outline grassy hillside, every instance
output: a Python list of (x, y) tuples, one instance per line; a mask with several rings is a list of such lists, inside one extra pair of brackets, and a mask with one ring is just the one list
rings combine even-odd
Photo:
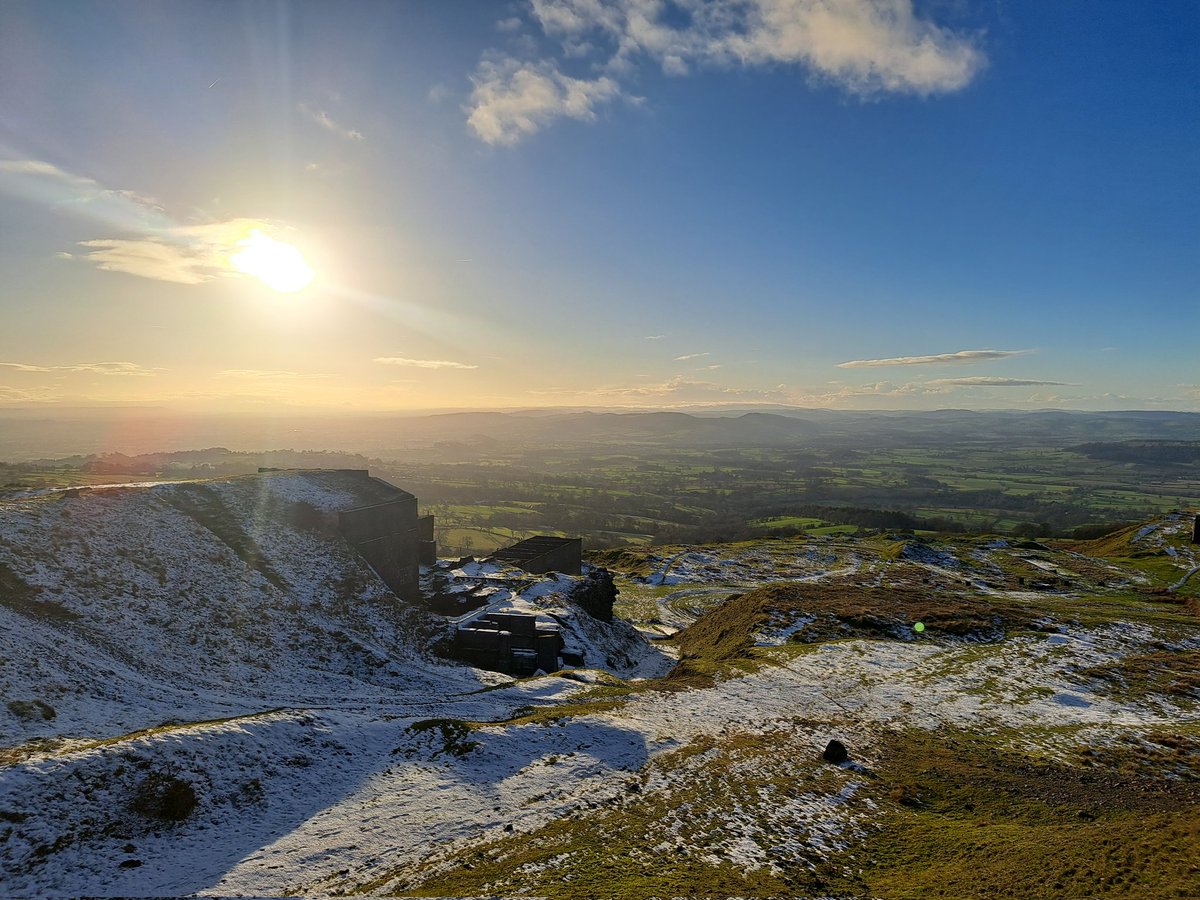
[[(956, 534), (811, 535), (600, 551), (591, 556), (617, 573), (619, 622), (575, 619), (556, 579), (518, 579), (524, 606), (598, 649), (589, 667), (520, 681), (438, 661), (421, 651), (428, 619), (398, 605), (321, 520), (358, 497), (344, 480), (280, 472), (260, 478), (27, 497), (0, 503), (0, 674), (0, 889), (11, 894), (487, 895), (602, 896), (1186, 896), (1194, 883), (1200, 815), (1200, 645), (1186, 516), (1169, 514), (1092, 542), (1051, 542)], [(845, 744), (849, 759), (831, 763), (821, 753), (833, 739)]]

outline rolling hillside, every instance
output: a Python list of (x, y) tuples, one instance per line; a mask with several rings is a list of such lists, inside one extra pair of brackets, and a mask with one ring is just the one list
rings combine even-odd
[[(396, 600), (342, 540), (319, 524), (325, 513), (367, 501), (361, 481), (337, 473), (284, 472), (219, 481), (48, 493), (0, 502), (0, 847), (0, 892), (17, 896), (372, 893), (429, 896), (529, 893), (573, 898), (613, 894), (963, 896), (972, 893), (1168, 896), (1193, 883), (1200, 844), (1200, 612), (1189, 516), (1173, 513), (1096, 542), (1047, 544), (990, 537), (822, 536), (603, 552), (593, 558), (618, 574), (618, 620), (609, 626), (572, 607), (565, 578), (519, 579), (495, 603), (559, 619), (593, 666), (519, 681), (442, 660), (429, 651), (446, 622)], [(833, 738), (850, 750), (841, 762), (820, 755)]]

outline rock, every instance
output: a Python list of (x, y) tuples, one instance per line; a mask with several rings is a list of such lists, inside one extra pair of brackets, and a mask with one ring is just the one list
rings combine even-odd
[(119, 864), (119, 868), (126, 869), (141, 867), (143, 863), (141, 860), (133, 858), (134, 859), (126, 859)]
[(613, 622), (613, 605), (618, 592), (615, 586), (613, 573), (601, 567), (593, 567), (587, 573), (586, 577), (571, 592), (570, 599), (578, 605), (593, 618), (606, 622)]
[(843, 743), (837, 740), (830, 740), (823, 752), (822, 757), (828, 762), (835, 764), (840, 764), (848, 759), (848, 753), (847, 749)]

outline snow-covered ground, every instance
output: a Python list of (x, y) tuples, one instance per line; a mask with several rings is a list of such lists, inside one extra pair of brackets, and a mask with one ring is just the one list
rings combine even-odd
[[(343, 483), (280, 472), (264, 478), (208, 483), (228, 517), (256, 549), (241, 556), (172, 500), (173, 486), (50, 495), (0, 502), (0, 562), (40, 593), (0, 607), (0, 684), (6, 699), (44, 702), (54, 717), (0, 710), (0, 894), (21, 896), (230, 894), (285, 895), (395, 886), (398, 873), (430, 872), (461, 851), (639, 797), (672, 796), (655, 853), (694, 854), (710, 862), (768, 869), (798, 865), (849, 844), (871, 823), (872, 805), (860, 797), (877, 737), (890, 729), (965, 727), (998, 735), (1016, 747), (1063, 760), (1083, 744), (1102, 744), (1118, 732), (1200, 724), (1200, 698), (1154, 695), (1130, 702), (1080, 674), (1089, 668), (1181, 638), (1148, 625), (1127, 623), (1019, 634), (997, 644), (919, 637), (904, 641), (846, 640), (800, 647), (788, 641), (805, 620), (772, 620), (754, 636), (773, 663), (705, 689), (636, 691), (557, 718), (525, 715), (532, 709), (575, 701), (613, 678), (585, 669), (520, 682), (427, 656), (430, 621), (397, 604), (352, 551), (329, 536), (280, 523), (279, 505), (301, 501), (326, 512), (355, 502)], [(496, 590), (479, 611), (515, 609), (555, 623), (590, 663), (628, 677), (661, 675), (674, 661), (626, 623), (602, 624), (573, 607), (567, 576), (510, 580), (492, 564), (470, 563), (454, 576), (466, 580), (496, 577)], [(713, 599), (728, 581), (855, 577), (871, 562), (814, 547), (782, 562), (774, 551), (687, 552), (662, 561), (654, 591), (679, 576), (709, 593), (678, 597), (664, 611)], [(155, 776), (180, 778), (195, 789), (196, 807), (182, 822), (156, 821), (133, 808), (140, 789)], [(853, 762), (831, 768), (786, 798), (763, 786), (797, 758), (815, 758), (831, 737), (848, 744)], [(727, 748), (720, 741), (737, 734), (758, 736), (767, 750)], [(934, 569), (951, 565), (941, 556), (916, 563)], [(684, 753), (703, 739), (714, 742), (712, 751)]]

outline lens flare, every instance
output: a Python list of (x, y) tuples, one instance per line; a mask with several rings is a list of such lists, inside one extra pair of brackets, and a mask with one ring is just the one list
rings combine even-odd
[(315, 274), (298, 248), (290, 244), (275, 239), (254, 228), (247, 238), (235, 242), (240, 250), (230, 257), (230, 262), (238, 271), (257, 278), (273, 290), (284, 293), (293, 293), (301, 290), (311, 283)]

